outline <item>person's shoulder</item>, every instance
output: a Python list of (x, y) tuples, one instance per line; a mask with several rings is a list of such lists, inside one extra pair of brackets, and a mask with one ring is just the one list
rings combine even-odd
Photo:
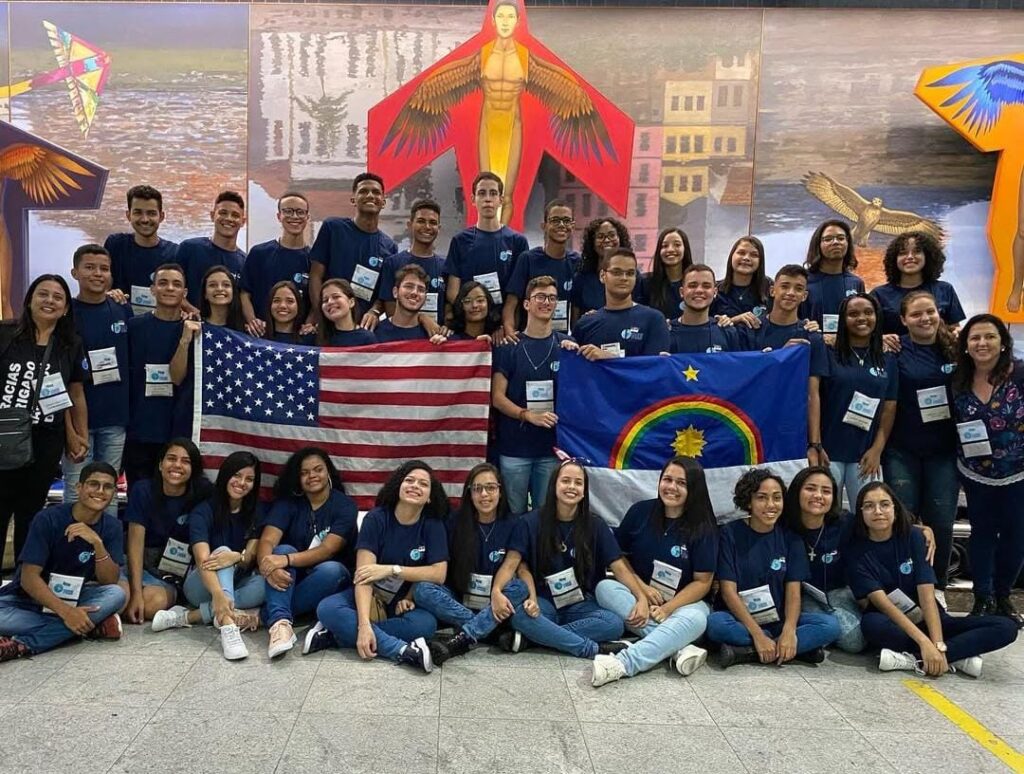
[(248, 252), (248, 257), (250, 261), (255, 257), (262, 257), (263, 255), (272, 256), (280, 245), (276, 239), (273, 239), (257, 244), (251, 247)]
[(212, 499), (204, 499), (193, 507), (190, 513), (190, 518), (197, 517), (207, 519), (213, 517), (213, 506)]
[(108, 251), (112, 252), (123, 249), (133, 241), (134, 234), (131, 232), (118, 232), (109, 234), (104, 241), (104, 246)]
[(349, 495), (334, 488), (331, 493), (330, 498), (331, 503), (334, 508), (344, 511), (358, 512), (358, 508), (355, 501)]
[(72, 512), (73, 504), (69, 503), (62, 503), (45, 507), (38, 512), (32, 521), (38, 521), (47, 527), (67, 523), (72, 517)]
[(201, 236), (199, 237), (192, 237), (182, 240), (177, 246), (179, 250), (197, 250), (206, 249), (212, 242), (209, 237)]

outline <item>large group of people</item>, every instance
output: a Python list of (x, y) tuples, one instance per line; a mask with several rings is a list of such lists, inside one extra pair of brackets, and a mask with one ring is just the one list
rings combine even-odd
[[(429, 670), (486, 642), (512, 654), (534, 644), (592, 661), (595, 687), (669, 662), (683, 676), (702, 666), (712, 649), (719, 664), (821, 662), (828, 646), (851, 652), (878, 649), (880, 668), (981, 676), (982, 655), (1012, 643), (1024, 622), (1010, 595), (1024, 565), (1024, 374), (1005, 323), (993, 314), (966, 318), (953, 287), (940, 279), (945, 261), (941, 245), (925, 232), (902, 233), (889, 244), (884, 260), (887, 283), (865, 293), (848, 223), (828, 219), (814, 230), (804, 263), (787, 263), (769, 277), (763, 243), (751, 234), (735, 240), (721, 281), (709, 265), (694, 262), (687, 233), (665, 228), (643, 275), (625, 223), (601, 216), (584, 228), (580, 255), (570, 248), (576, 219), (568, 201), (546, 203), (540, 246), (500, 223), (502, 179), (483, 171), (472, 185), (477, 224), (452, 236), (446, 257), (436, 254), (442, 208), (426, 198), (411, 206), (406, 251), (378, 227), (386, 191), (379, 175), (361, 173), (352, 184), (353, 218), (326, 218), (309, 246), (309, 200), (292, 190), (277, 200), (281, 235), (244, 253), (236, 244), (246, 205), (237, 192), (222, 191), (210, 212), (213, 235), (173, 244), (158, 236), (164, 213), (161, 192), (143, 184), (127, 191), (129, 232), (75, 250), (71, 271), (78, 293), (57, 273), (33, 279), (18, 319), (0, 324), (0, 421), (27, 414), (32, 453), (24, 459), (0, 432), (0, 555), (13, 521), (16, 568), (0, 592), (0, 661), (43, 652), (75, 637), (119, 638), (123, 620), (160, 630), (213, 624), (229, 661), (249, 655), (241, 631), (267, 628), (270, 658), (340, 647)], [(193, 345), (204, 326), (223, 326), (254, 337), (312, 347), (368, 347), (395, 341), (481, 340), (493, 347), (489, 459), (470, 470), (459, 502), (451, 503), (430, 464), (415, 459), (401, 464), (379, 491), (374, 509), (361, 516), (328, 452), (313, 445), (294, 453), (278, 471), (271, 502), (260, 501), (261, 462), (249, 451), (230, 454), (209, 481), (195, 442)], [(807, 346), (807, 466), (788, 483), (769, 467), (750, 468), (735, 484), (734, 503), (743, 518), (719, 525), (699, 462), (684, 456), (665, 462), (653, 497), (602, 519), (591, 509), (587, 469), (555, 455), (558, 413), (582, 408), (555, 404), (560, 361), (776, 349)], [(944, 598), (960, 487), (966, 494), (975, 603), (968, 617), (948, 615)], [(57, 474), (64, 479), (64, 503), (43, 507)], [(115, 489), (123, 471), (128, 503), (119, 514)]]

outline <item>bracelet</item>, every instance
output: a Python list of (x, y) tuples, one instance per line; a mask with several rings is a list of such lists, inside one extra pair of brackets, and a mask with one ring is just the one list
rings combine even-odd
[(98, 563), (110, 559), (110, 554), (108, 553), (100, 557), (94, 557), (94, 563)]
[(292, 565), (291, 560), (291, 554), (287, 554), (286, 557), (287, 565), (286, 565), (289, 569)]
[(371, 312), (370, 313), (375, 315), (376, 316), (380, 317), (382, 313), (380, 309), (374, 308), (371, 309), (367, 311)]
[(812, 448), (818, 451), (823, 451), (823, 446), (820, 442), (814, 443), (807, 443), (807, 448)]
[(529, 409), (524, 408), (520, 408), (518, 414), (518, 421), (521, 423), (525, 421), (525, 416)]

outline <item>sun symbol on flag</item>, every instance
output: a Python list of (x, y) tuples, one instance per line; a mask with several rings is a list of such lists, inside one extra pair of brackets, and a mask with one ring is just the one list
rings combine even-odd
[(685, 429), (677, 431), (675, 440), (672, 445), (676, 455), (693, 458), (702, 456), (702, 451), (707, 442), (704, 439), (704, 435), (703, 431), (695, 428), (692, 424)]

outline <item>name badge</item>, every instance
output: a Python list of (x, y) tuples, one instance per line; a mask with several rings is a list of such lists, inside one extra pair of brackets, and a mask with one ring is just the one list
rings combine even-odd
[(322, 544), (324, 537), (328, 534), (329, 530), (323, 530), (315, 533), (309, 544), (308, 550), (314, 549), (318, 547)]
[(948, 397), (945, 387), (941, 386), (917, 390), (917, 399), (921, 415), (922, 422), (927, 423), (949, 419), (951, 415), (948, 403)]
[(44, 377), (42, 382), (38, 404), (43, 414), (48, 415), (69, 408), (73, 405), (65, 386), (61, 372), (57, 372)]
[(661, 592), (666, 601), (672, 598), (677, 593), (682, 577), (682, 572), (680, 568), (668, 564), (659, 560), (655, 560), (654, 562), (650, 585), (654, 588)]
[(770, 587), (766, 584), (752, 589), (739, 591), (739, 595), (751, 615), (757, 623), (763, 624), (774, 623), (780, 620)]
[(825, 592), (808, 582), (802, 582), (802, 590), (810, 597), (821, 605), (828, 609), (832, 609)]
[(491, 272), (474, 276), (473, 279), (481, 284), (490, 294), (493, 302), (498, 304), (502, 303), (500, 280), (496, 272)]
[(352, 288), (354, 295), (363, 300), (370, 301), (376, 288), (379, 277), (379, 272), (361, 265), (356, 265), (353, 273), (352, 282)]
[(190, 548), (188, 544), (169, 537), (158, 565), (159, 571), (169, 573), (177, 577), (184, 577), (191, 563), (191, 557)]
[(560, 609), (569, 605), (584, 601), (584, 596), (577, 582), (574, 569), (570, 567), (563, 571), (546, 576), (545, 580), (551, 593), (553, 602), (556, 608)]
[(986, 426), (982, 420), (974, 420), (957, 424), (957, 431), (965, 458), (985, 456), (991, 456), (992, 451)]
[(115, 347), (104, 348), (87, 352), (93, 384), (98, 385), (109, 383), (116, 383), (121, 381), (116, 351)]
[(552, 411), (554, 408), (554, 393), (553, 380), (526, 381), (527, 409), (531, 411)]
[(614, 354), (616, 358), (621, 358), (625, 357), (625, 353), (621, 346), (617, 341), (612, 343), (604, 344), (600, 345), (602, 350)]
[(389, 576), (385, 578), (377, 581), (373, 584), (373, 593), (386, 604), (390, 604), (401, 588), (403, 584), (401, 576)]
[(839, 316), (838, 314), (823, 314), (822, 329), (824, 333), (838, 333)]
[(145, 386), (145, 397), (172, 397), (174, 385), (171, 380), (170, 373), (169, 364), (145, 364), (146, 385)]
[(130, 285), (130, 301), (134, 315), (141, 315), (153, 311), (156, 307), (156, 302), (155, 297), (150, 287)]
[(869, 397), (859, 392), (855, 391), (842, 421), (845, 423), (865, 431), (869, 430), (880, 403), (880, 399)]
[(464, 603), (466, 607), (475, 610), (481, 610), (488, 606), (490, 594), (492, 588), (493, 576), (474, 573), (470, 573), (468, 592), (464, 596)]
[(914, 624), (919, 624), (923, 619), (923, 613), (917, 604), (902, 591), (903, 590), (898, 588), (887, 594), (888, 599)]
[(557, 301), (552, 319), (552, 330), (556, 331), (565, 332), (568, 330), (568, 300), (564, 299)]
[(431, 292), (426, 294), (424, 304), (421, 310), (423, 312), (432, 313), (436, 313), (438, 309), (438, 298), (439, 294), (436, 292)]
[[(54, 595), (64, 602), (76, 607), (84, 584), (84, 577), (63, 575), (56, 573), (51, 573), (48, 584), (49, 588)], [(41, 612), (54, 614), (53, 610), (44, 607)]]

